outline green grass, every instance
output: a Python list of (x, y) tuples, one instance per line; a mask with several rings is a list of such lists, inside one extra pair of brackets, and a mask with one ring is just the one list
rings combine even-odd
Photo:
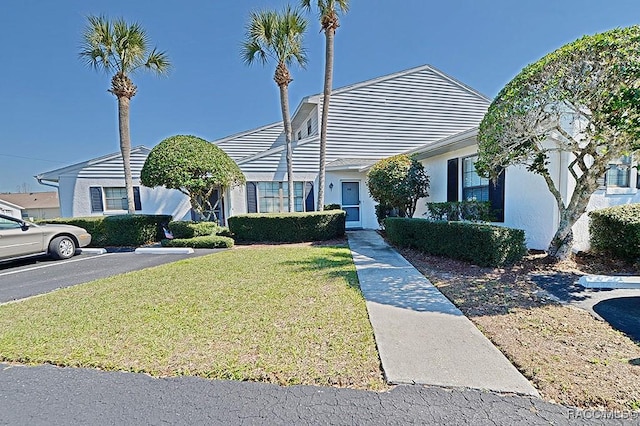
[(41, 363), (143, 372), (158, 376), (195, 375), (208, 378), (263, 381), (281, 384), (333, 385), (375, 389), (384, 388), (372, 331), (349, 250), (343, 247), (274, 247), (237, 249), (113, 277), (61, 290), (39, 297), (0, 306), (0, 360), (12, 362)]

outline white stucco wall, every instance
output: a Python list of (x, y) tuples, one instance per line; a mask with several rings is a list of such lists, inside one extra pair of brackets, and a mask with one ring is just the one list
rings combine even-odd
[(589, 236), (589, 218), (587, 213), (591, 211), (623, 204), (636, 203), (640, 203), (640, 194), (636, 187), (637, 172), (634, 168), (631, 173), (631, 188), (617, 188), (601, 189), (595, 192), (591, 197), (587, 208), (587, 212), (577, 221), (573, 228), (574, 236), (574, 249), (584, 251), (590, 249)]
[[(61, 215), (65, 217), (77, 217), (102, 215), (125, 214), (126, 210), (118, 211), (91, 212), (90, 187), (124, 187), (124, 182), (119, 179), (99, 179), (77, 178), (71, 177), (61, 177), (59, 183), (59, 191)], [(172, 190), (160, 187), (154, 188), (149, 188), (138, 184), (140, 191), (140, 197), (142, 209), (141, 214), (163, 214), (172, 215), (175, 220), (190, 219), (190, 205), (188, 197), (176, 190)]]
[[(342, 204), (342, 182), (359, 182), (360, 208), (360, 225), (354, 224), (354, 226), (360, 227), (366, 229), (378, 229), (379, 227), (375, 213), (375, 206), (376, 204), (370, 196), (366, 184), (366, 173), (362, 172), (338, 171), (331, 171), (326, 173), (325, 181), (326, 185), (325, 194), (325, 204)], [(329, 188), (332, 183), (334, 188)]]
[[(505, 221), (498, 225), (525, 230), (527, 247), (534, 249), (547, 249), (560, 221), (556, 202), (542, 177), (526, 170), (525, 166), (513, 166), (506, 169), (505, 182)], [(574, 239), (574, 250), (589, 250), (588, 211), (629, 203), (640, 203), (640, 192), (636, 189), (637, 169), (631, 168), (630, 188), (611, 188), (598, 190), (591, 197), (586, 213), (581, 217), (573, 227)], [(447, 160), (474, 155), (477, 151), (477, 146), (451, 151), (422, 161), (431, 180), (430, 196), (418, 202), (417, 210), (414, 217), (421, 217), (426, 211), (426, 202), (442, 202), (447, 200)], [(572, 156), (567, 153), (550, 154), (548, 166), (555, 184), (559, 188), (565, 202), (568, 203), (576, 183), (567, 169)], [(461, 199), (461, 183), (458, 188)]]
[[(343, 172), (327, 171), (325, 179), (325, 205), (332, 204), (342, 204), (342, 182), (346, 181), (353, 182), (359, 182), (360, 200), (360, 224), (353, 224), (355, 226), (367, 229), (378, 229), (379, 227), (375, 214), (375, 203), (369, 195), (366, 186), (366, 173), (345, 171)], [(247, 212), (246, 192), (246, 187), (243, 185), (230, 190), (228, 196), (228, 212), (229, 216), (244, 214)], [(251, 174), (246, 174), (247, 181), (251, 182), (272, 181), (286, 181), (286, 175), (278, 174), (255, 173)], [(311, 174), (294, 174), (294, 181), (305, 181), (314, 183), (314, 205), (317, 204), (318, 188), (317, 175)]]
[[(529, 172), (523, 167), (511, 167), (506, 170), (505, 181), (505, 222), (495, 224), (525, 230), (527, 247), (537, 249), (546, 249), (553, 235), (557, 221), (557, 210), (554, 199), (548, 190), (542, 177)], [(447, 198), (447, 160), (455, 158), (463, 158), (477, 154), (477, 145), (465, 148), (451, 151), (422, 161), (429, 176), (431, 184), (429, 192), (429, 197), (419, 200), (414, 217), (423, 217), (427, 210), (426, 202), (444, 202)], [(459, 174), (458, 198), (461, 199), (462, 194), (461, 175)], [(556, 160), (551, 159), (551, 167), (555, 167)], [(461, 160), (458, 167), (462, 167)]]

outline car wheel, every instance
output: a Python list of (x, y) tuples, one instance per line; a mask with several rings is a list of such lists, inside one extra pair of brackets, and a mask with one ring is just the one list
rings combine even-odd
[(74, 241), (69, 237), (65, 236), (61, 236), (54, 239), (50, 242), (49, 248), (49, 252), (51, 256), (55, 259), (66, 259), (70, 258), (74, 256), (76, 250), (76, 246)]

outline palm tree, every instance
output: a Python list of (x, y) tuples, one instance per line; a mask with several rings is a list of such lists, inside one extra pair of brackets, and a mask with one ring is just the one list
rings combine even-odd
[(253, 12), (250, 17), (250, 21), (247, 27), (246, 38), (242, 46), (242, 56), (246, 65), (250, 65), (257, 61), (266, 64), (270, 58), (277, 62), (274, 79), (279, 88), (285, 136), (288, 186), (288, 194), (289, 212), (294, 212), (294, 190), (292, 156), (292, 130), (288, 96), (288, 87), (292, 80), (289, 68), (295, 61), (303, 68), (306, 64), (306, 56), (303, 44), (303, 38), (307, 25), (305, 18), (297, 11), (287, 5), (282, 12), (270, 11)]
[[(327, 131), (330, 97), (331, 97), (333, 74), (334, 52), (334, 40), (336, 31), (339, 26), (339, 13), (343, 14), (348, 12), (349, 4), (349, 0), (318, 0), (317, 3), (322, 31), (324, 31), (326, 40), (325, 53), (325, 68), (323, 98), (323, 104), (321, 121), (320, 148), (318, 201), (317, 210), (322, 211), (324, 207), (324, 198), (326, 158)], [(311, 0), (301, 0), (302, 5), (306, 10), (311, 10)]]
[(149, 41), (145, 30), (137, 23), (127, 23), (121, 18), (111, 21), (103, 16), (89, 16), (87, 25), (84, 31), (80, 54), (80, 58), (91, 68), (114, 74), (111, 80), (111, 87), (108, 91), (117, 97), (118, 103), (119, 132), (120, 146), (123, 160), (128, 211), (131, 215), (135, 212), (132, 175), (130, 161), (131, 144), (129, 122), (130, 101), (137, 92), (137, 88), (128, 76), (142, 67), (159, 75), (167, 74), (171, 66), (168, 57), (165, 52), (160, 52), (155, 48), (149, 50)]

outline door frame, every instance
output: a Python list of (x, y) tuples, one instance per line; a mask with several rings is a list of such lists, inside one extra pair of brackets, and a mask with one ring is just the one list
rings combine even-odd
[[(361, 186), (362, 180), (358, 179), (345, 179), (340, 179), (340, 202), (341, 208), (347, 207), (354, 208), (358, 208), (358, 221), (347, 221), (345, 224), (347, 229), (362, 228), (362, 190)], [(359, 200), (358, 204), (350, 205), (342, 205), (343, 199), (344, 183), (357, 183)]]

